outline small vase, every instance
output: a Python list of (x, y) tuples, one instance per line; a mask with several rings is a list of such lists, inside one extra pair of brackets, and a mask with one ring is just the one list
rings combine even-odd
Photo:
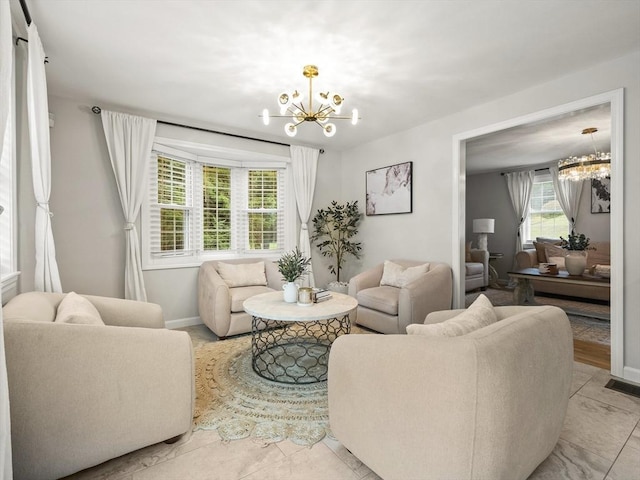
[(292, 282), (288, 282), (283, 285), (284, 295), (284, 301), (288, 303), (293, 303), (297, 302), (298, 288), (296, 284)]
[(587, 262), (587, 251), (573, 250), (566, 255), (565, 260), (565, 267), (569, 274), (572, 275), (579, 276), (583, 274), (586, 268)]

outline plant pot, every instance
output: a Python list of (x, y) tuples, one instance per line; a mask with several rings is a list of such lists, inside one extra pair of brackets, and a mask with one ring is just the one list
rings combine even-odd
[(565, 267), (569, 274), (579, 276), (583, 274), (586, 268), (587, 262), (587, 251), (582, 251), (575, 250), (569, 252), (565, 258)]
[(293, 303), (297, 302), (298, 292), (298, 288), (296, 284), (292, 282), (288, 282), (283, 285), (284, 297), (284, 301), (288, 303)]
[(334, 281), (329, 283), (327, 288), (331, 291), (339, 293), (348, 294), (348, 283), (344, 282), (338, 282)]

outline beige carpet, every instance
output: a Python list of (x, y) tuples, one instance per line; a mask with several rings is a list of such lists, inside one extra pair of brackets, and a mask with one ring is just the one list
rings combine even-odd
[[(194, 429), (205, 429), (216, 430), (224, 442), (251, 436), (255, 441), (264, 445), (288, 439), (299, 445), (310, 446), (320, 441), (327, 435), (331, 436), (329, 425), (326, 382), (298, 385), (279, 383), (264, 379), (254, 372), (251, 363), (251, 335), (245, 335), (238, 338), (198, 344), (195, 348), (196, 401), (194, 419)], [(352, 334), (369, 333), (357, 327), (352, 327)]]
[[(610, 345), (610, 307), (604, 304), (584, 302), (567, 298), (559, 298), (535, 295), (535, 303), (542, 305), (552, 305), (564, 309), (570, 321), (575, 339)], [(466, 306), (470, 305), (481, 293), (485, 294), (495, 306), (513, 305), (513, 291), (509, 289), (499, 289), (489, 288), (485, 291), (477, 291), (466, 294)]]

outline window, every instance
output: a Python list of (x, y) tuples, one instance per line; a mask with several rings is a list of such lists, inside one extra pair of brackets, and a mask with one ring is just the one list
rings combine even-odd
[(286, 216), (291, 210), (286, 198), (285, 161), (261, 161), (259, 157), (245, 160), (206, 157), (156, 144), (150, 166), (150, 179), (147, 201), (143, 209), (143, 243), (145, 268), (160, 268), (197, 265), (206, 259), (250, 256), (279, 256), (288, 246)]
[(555, 191), (551, 177), (548, 173), (535, 176), (532, 189), (529, 215), (525, 225), (525, 238), (530, 240), (538, 237), (553, 238), (566, 237), (569, 232), (569, 222), (562, 210), (556, 196)]

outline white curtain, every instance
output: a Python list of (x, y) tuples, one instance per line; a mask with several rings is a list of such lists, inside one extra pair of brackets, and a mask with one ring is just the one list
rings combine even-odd
[(563, 211), (569, 222), (570, 229), (569, 233), (574, 233), (579, 209), (580, 201), (583, 185), (583, 181), (560, 180), (558, 177), (558, 167), (554, 165), (549, 168), (553, 183), (557, 199)]
[[(506, 173), (505, 176), (511, 201), (518, 221), (518, 225), (516, 235), (516, 253), (523, 249), (523, 226), (528, 215), (532, 188), (534, 180), (534, 171), (523, 171), (519, 172)], [(514, 268), (517, 266), (514, 254)]]
[(32, 175), (35, 198), (37, 202), (35, 224), (35, 253), (36, 257), (35, 276), (35, 287), (36, 291), (55, 292), (62, 292), (62, 290), (56, 257), (49, 205), (51, 186), (51, 162), (49, 128), (49, 120), (45, 66), (45, 55), (35, 23), (31, 23), (28, 30), (27, 103), (28, 119), (32, 166)]
[[(11, 143), (4, 140), (13, 137), (13, 128), (10, 120), (13, 91), (12, 85), (13, 77), (13, 59), (11, 18), (9, 0), (0, 0), (0, 159)], [(13, 479), (12, 472), (11, 432), (8, 385), (4, 344), (2, 309), (0, 307), (0, 480), (9, 480)], [(7, 232), (0, 232), (0, 235), (6, 235)], [(0, 306), (1, 302), (1, 288), (0, 290)]]
[[(305, 257), (311, 258), (311, 248), (308, 229), (308, 225), (314, 194), (316, 179), (319, 150), (301, 146), (291, 145), (290, 149), (291, 157), (291, 168), (298, 214), (301, 222), (301, 227), (299, 241), (299, 248)], [(309, 270), (308, 280), (311, 287), (316, 286), (312, 269)]]
[(156, 120), (139, 117), (117, 112), (102, 110), (101, 115), (104, 131), (112, 166), (117, 184), (125, 221), (124, 227), (126, 239), (125, 288), (125, 298), (133, 300), (146, 301), (147, 297), (142, 272), (141, 256), (138, 233), (135, 223), (138, 217), (147, 184), (148, 168), (156, 126)]

